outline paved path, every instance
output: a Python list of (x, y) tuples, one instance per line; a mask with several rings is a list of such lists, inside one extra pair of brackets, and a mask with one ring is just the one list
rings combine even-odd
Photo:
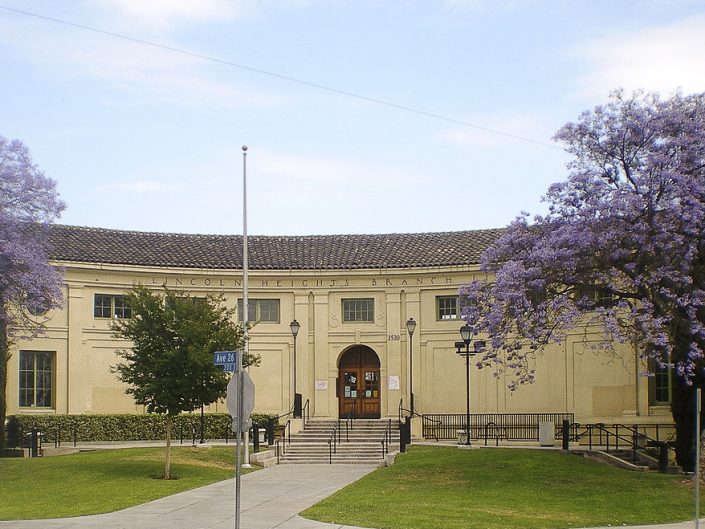
[[(241, 517), (240, 529), (341, 529), (348, 526), (315, 522), (298, 517), (297, 513), (325, 498), (337, 490), (367, 474), (376, 467), (360, 465), (279, 465), (242, 476)], [(234, 479), (173, 495), (138, 506), (107, 514), (61, 519), (0, 522), (0, 529), (234, 529)]]
[[(241, 529), (362, 529), (349, 526), (316, 522), (301, 518), (296, 514), (371, 471), (375, 467), (356, 465), (281, 465), (248, 474), (242, 477), (242, 499)], [(108, 514), (62, 519), (0, 522), (0, 529), (234, 529), (234, 479), (184, 492), (120, 511)], [(657, 526), (630, 526), (630, 529), (694, 529), (693, 521)]]

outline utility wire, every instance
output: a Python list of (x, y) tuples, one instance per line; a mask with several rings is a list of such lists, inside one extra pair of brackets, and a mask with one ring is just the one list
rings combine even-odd
[(60, 19), (7, 6), (0, 4), (0, 8), (7, 11), (88, 31), (151, 47), (168, 51), (203, 60), (236, 68), (258, 74), (330, 92), (336, 94), (388, 107), (479, 130), (550, 148), (563, 150), (560, 146), (472, 123), (388, 101), (301, 79), (241, 64), (224, 59), (127, 35), (86, 25)]

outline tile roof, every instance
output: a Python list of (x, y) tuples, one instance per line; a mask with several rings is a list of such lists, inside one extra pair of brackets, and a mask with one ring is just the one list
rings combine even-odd
[[(255, 270), (325, 270), (429, 267), (478, 264), (481, 252), (501, 235), (502, 228), (470, 231), (404, 234), (283, 236), (248, 236), (249, 268)], [(128, 231), (60, 225), (52, 225), (50, 229), (51, 259), (59, 261), (191, 268), (242, 269), (242, 235), (201, 235)]]

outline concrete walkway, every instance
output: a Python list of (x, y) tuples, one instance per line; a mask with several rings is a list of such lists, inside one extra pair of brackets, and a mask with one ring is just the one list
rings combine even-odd
[[(241, 529), (362, 529), (349, 526), (317, 522), (304, 519), (296, 514), (371, 471), (376, 467), (356, 465), (279, 465), (242, 476), (242, 494)], [(188, 491), (109, 514), (60, 519), (0, 522), (1, 529), (234, 529), (234, 481), (233, 479)], [(656, 526), (630, 526), (630, 529), (694, 529), (693, 521)]]
[[(273, 467), (248, 474), (242, 477), (241, 512), (240, 529), (337, 529), (345, 526), (315, 522), (298, 517), (297, 513), (312, 505), (348, 484), (370, 472), (377, 467), (358, 465), (278, 465)], [(113, 513), (63, 519), (0, 522), (0, 529), (228, 529), (234, 528), (234, 478), (222, 482), (177, 494)]]

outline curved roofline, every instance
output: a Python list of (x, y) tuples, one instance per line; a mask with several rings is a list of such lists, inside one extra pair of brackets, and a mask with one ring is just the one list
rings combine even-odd
[[(451, 232), (291, 236), (281, 235), (248, 235), (249, 267), (253, 270), (312, 270), (399, 269), (471, 265), (479, 263), (482, 252), (500, 237), (502, 228)], [(53, 224), (49, 228), (50, 258), (57, 261), (159, 267), (221, 269), (242, 269), (242, 235), (229, 235), (146, 232)]]
[[(342, 238), (353, 237), (377, 237), (400, 236), (435, 236), (470, 233), (497, 232), (503, 232), (505, 228), (483, 228), (472, 230), (443, 231), (433, 232), (395, 232), (383, 233), (319, 234), (297, 235), (265, 235), (248, 233), (248, 238), (284, 238), (288, 239), (338, 237)], [(50, 227), (56, 227), (99, 232), (162, 236), (225, 238), (242, 237), (241, 233), (226, 234), (204, 233), (171, 232), (165, 231), (144, 231), (97, 227), (81, 225), (72, 225), (55, 223), (50, 225)]]

